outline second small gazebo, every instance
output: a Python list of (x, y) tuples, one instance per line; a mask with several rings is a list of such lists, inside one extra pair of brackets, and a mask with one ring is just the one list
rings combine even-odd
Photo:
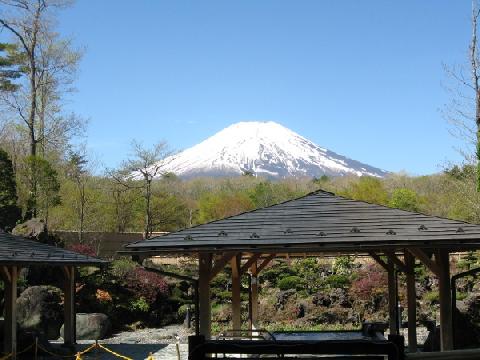
[(106, 264), (104, 260), (80, 254), (61, 248), (26, 239), (0, 231), (0, 273), (5, 285), (5, 307), (4, 330), (4, 352), (11, 355), (10, 359), (16, 359), (17, 347), (17, 327), (16, 314), (17, 282), (20, 270), (25, 267), (46, 266), (57, 267), (64, 275), (64, 342), (68, 345), (74, 345), (76, 341), (75, 334), (76, 323), (75, 300), (75, 267), (82, 266), (100, 266)]
[(200, 334), (209, 337), (211, 327), (210, 282), (228, 263), (232, 269), (232, 315), (234, 329), (240, 329), (240, 276), (247, 271), (252, 275), (250, 294), (252, 300), (251, 323), (253, 328), (256, 321), (258, 301), (257, 275), (273, 259), (278, 257), (354, 254), (370, 256), (388, 272), (389, 297), (390, 334), (398, 334), (395, 270), (405, 272), (408, 306), (408, 329), (409, 351), (416, 352), (416, 298), (414, 266), (416, 259), (424, 264), (439, 279), (441, 350), (453, 350), (452, 292), (450, 282), (450, 253), (480, 249), (480, 226), (453, 220), (390, 208), (337, 196), (330, 192), (318, 191), (300, 198), (165, 235), (127, 245), (124, 252), (141, 259), (157, 255), (180, 256), (185, 255), (198, 257), (199, 308)]

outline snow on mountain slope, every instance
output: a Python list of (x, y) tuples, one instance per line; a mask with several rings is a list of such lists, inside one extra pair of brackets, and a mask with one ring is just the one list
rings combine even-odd
[(383, 177), (389, 173), (385, 171), (350, 159), (318, 146), (305, 138), (277, 123), (271, 122), (240, 122), (227, 127), (201, 143), (163, 160), (162, 173), (171, 172), (181, 177), (188, 178), (198, 176), (223, 176), (240, 175), (247, 171), (251, 172), (256, 175), (272, 178), (299, 177), (339, 176), (350, 175)]

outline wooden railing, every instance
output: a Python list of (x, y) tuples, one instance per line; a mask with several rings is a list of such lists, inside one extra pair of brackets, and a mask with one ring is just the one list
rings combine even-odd
[(259, 359), (267, 356), (272, 357), (279, 357), (283, 359), (293, 359), (300, 355), (334, 355), (336, 359), (350, 359), (355, 355), (361, 355), (360, 359), (368, 359), (376, 360), (388, 358), (388, 360), (401, 360), (400, 351), (395, 343), (388, 341), (368, 341), (362, 340), (340, 341), (336, 340), (328, 341), (282, 341), (260, 340), (206, 340), (201, 336), (189, 337), (189, 360), (205, 360), (213, 357), (217, 359), (239, 359), (245, 355), (249, 355), (248, 359)]
[(412, 360), (476, 360), (480, 359), (480, 349), (469, 349), (465, 350), (458, 350), (441, 352), (421, 353), (407, 354), (405, 359)]

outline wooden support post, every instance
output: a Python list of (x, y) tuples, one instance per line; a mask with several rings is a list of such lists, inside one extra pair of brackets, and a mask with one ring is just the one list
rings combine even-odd
[(250, 268), (251, 276), (251, 281), (250, 296), (251, 302), (250, 317), (249, 330), (255, 330), (259, 327), (257, 322), (258, 320), (258, 279), (257, 262), (252, 263)]
[(232, 281), (232, 330), (241, 330), (241, 277), (240, 273), (241, 261), (241, 254), (238, 254), (231, 259)]
[(75, 299), (75, 268), (72, 266), (63, 266), (64, 278), (64, 344), (66, 345), (73, 346), (76, 342), (76, 322)]
[(385, 251), (385, 254), (389, 260), (391, 260), (397, 267), (398, 271), (405, 272), (407, 271), (405, 264), (397, 257), (394, 251)]
[(407, 251), (405, 251), (404, 256), (406, 268), (407, 297), (408, 313), (408, 349), (411, 354), (417, 351), (417, 341), (416, 306), (416, 296), (415, 273), (415, 258)]
[(4, 267), (3, 274), (4, 272), (5, 296), (5, 303), (4, 332), (4, 352), (7, 354), (12, 354), (10, 358), (14, 360), (18, 357), (16, 355), (17, 351), (17, 340), (16, 336), (17, 332), (16, 323), (16, 311), (17, 289), (18, 271), (20, 270), (15, 266)]
[(397, 315), (397, 287), (395, 273), (395, 268), (393, 263), (389, 258), (388, 265), (388, 296), (389, 318), (389, 329), (391, 335), (398, 335), (398, 328), (397, 324), (398, 320)]
[(210, 273), (212, 269), (212, 253), (199, 253), (199, 274), (198, 278), (199, 300), (199, 319), (196, 320), (199, 321), (199, 334), (204, 336), (206, 339), (210, 339), (211, 335), (211, 314), (210, 291)]
[(453, 350), (453, 325), (452, 308), (451, 304), (452, 300), (450, 278), (450, 269), (449, 254), (448, 250), (442, 249), (437, 251), (435, 256), (439, 271), (439, 286), (440, 308), (440, 331), (441, 349), (442, 351)]

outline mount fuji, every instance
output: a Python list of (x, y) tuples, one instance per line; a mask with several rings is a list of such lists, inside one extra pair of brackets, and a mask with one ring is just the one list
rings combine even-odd
[(257, 176), (270, 178), (334, 176), (345, 176), (349, 175), (360, 176), (384, 177), (388, 175), (387, 171), (353, 160), (317, 145), (296, 133), (277, 123), (270, 122), (241, 122), (231, 125), (200, 143), (177, 154), (165, 158), (161, 163), (161, 173), (171, 172), (182, 178), (189, 178), (201, 176), (230, 176), (241, 175), (247, 172)]

